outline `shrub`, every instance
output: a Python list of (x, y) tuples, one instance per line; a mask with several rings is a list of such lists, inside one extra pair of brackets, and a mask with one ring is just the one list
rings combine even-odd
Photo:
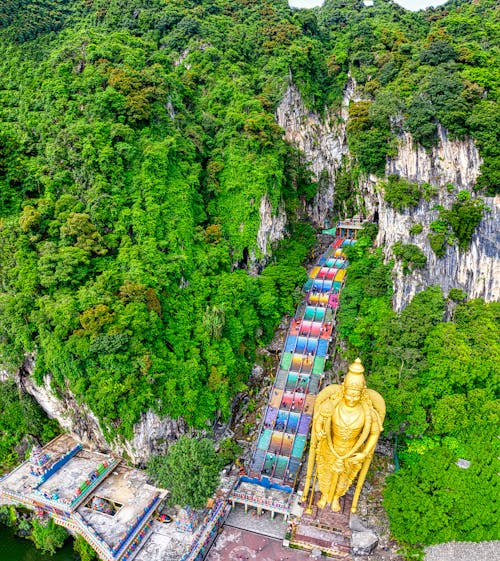
[(219, 462), (220, 460), (221, 467), (225, 466), (235, 461), (242, 453), (242, 449), (240, 445), (235, 441), (230, 438), (226, 438), (220, 442), (218, 454)]
[(454, 203), (451, 209), (440, 213), (443, 218), (446, 219), (458, 241), (459, 249), (466, 250), (471, 242), (474, 231), (482, 219), (486, 208), (487, 208), (481, 199), (470, 199), (469, 193), (461, 191), (458, 196), (459, 200)]
[(438, 187), (432, 185), (428, 183), (423, 183), (421, 186), (422, 191), (422, 195), (425, 201), (429, 202), (431, 198), (436, 196), (438, 193)]
[[(433, 221), (430, 225), (430, 229), (438, 233), (447, 233), (448, 231), (448, 225), (446, 221), (441, 219)], [(441, 212), (440, 215), (441, 217)]]
[(418, 223), (412, 225), (409, 230), (410, 235), (416, 235), (420, 234), (423, 230), (423, 228), (422, 224)]
[(97, 558), (97, 554), (88, 542), (81, 536), (76, 536), (73, 546), (75, 552), (79, 554), (81, 561), (92, 561)]
[(418, 184), (410, 182), (396, 175), (390, 175), (386, 182), (381, 182), (384, 189), (384, 199), (390, 206), (396, 210), (401, 211), (406, 208), (413, 207), (417, 205), (420, 199), (420, 190)]
[(452, 290), (451, 288), (448, 294), (448, 299), (459, 302), (464, 300), (467, 298), (467, 294), (462, 290), (457, 288), (453, 288)]
[(458, 200), (453, 204), (451, 209), (439, 208), (439, 218), (430, 224), (430, 229), (435, 233), (430, 233), (428, 237), (432, 248), (440, 258), (445, 254), (445, 243), (453, 243), (453, 235), (458, 242), (458, 245), (461, 250), (466, 250), (470, 244), (474, 231), (482, 219), (485, 211), (488, 208), (481, 199), (471, 199), (469, 193), (465, 191), (461, 191), (457, 196)]
[(425, 267), (427, 260), (426, 256), (420, 248), (413, 244), (401, 244), (399, 241), (392, 245), (392, 249), (394, 256), (402, 261), (403, 269), (403, 274), (408, 274), (413, 270)]
[(429, 233), (428, 236), (431, 248), (438, 257), (443, 257), (446, 252), (447, 235), (443, 233)]

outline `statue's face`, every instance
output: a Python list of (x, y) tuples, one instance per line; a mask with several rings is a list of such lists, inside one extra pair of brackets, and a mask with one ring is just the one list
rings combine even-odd
[(362, 392), (360, 388), (354, 387), (347, 387), (344, 391), (344, 402), (347, 407), (354, 407), (358, 405), (360, 401)]

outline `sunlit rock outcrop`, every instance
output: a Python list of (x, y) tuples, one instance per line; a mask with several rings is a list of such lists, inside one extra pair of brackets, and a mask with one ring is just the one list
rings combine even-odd
[[(456, 245), (448, 246), (444, 257), (438, 258), (431, 248), (427, 236), (431, 222), (438, 218), (437, 205), (450, 209), (460, 190), (467, 190), (475, 198), (474, 185), (480, 173), (481, 157), (472, 139), (450, 140), (443, 126), (438, 126), (438, 144), (429, 151), (414, 143), (410, 133), (402, 133), (398, 139), (396, 155), (387, 161), (385, 175), (397, 175), (417, 184), (427, 183), (436, 188), (436, 194), (427, 201), (422, 199), (417, 207), (400, 212), (394, 210), (385, 201), (379, 184), (383, 178), (372, 176), (362, 179), (359, 186), (358, 200), (367, 218), (379, 222), (377, 244), (383, 247), (387, 260), (392, 257), (391, 247), (396, 241), (417, 245), (427, 257), (427, 267), (404, 276), (401, 264), (397, 262), (394, 269), (394, 294), (393, 305), (396, 310), (403, 309), (415, 294), (431, 285), (440, 285), (446, 294), (451, 288), (461, 288), (472, 298), (480, 297), (488, 301), (500, 299), (500, 244), (498, 222), (500, 217), (499, 198), (486, 198), (485, 202), (490, 210), (476, 229), (470, 247), (463, 252)], [(323, 226), (335, 194), (335, 177), (344, 156), (349, 157), (345, 126), (349, 101), (359, 100), (354, 83), (351, 78), (346, 86), (340, 112), (329, 112), (325, 118), (307, 109), (298, 88), (292, 84), (288, 88), (276, 112), (277, 122), (284, 128), (286, 140), (304, 152), (316, 179), (326, 178), (313, 202), (307, 209), (310, 219), (319, 226)], [(422, 224), (422, 233), (411, 236), (408, 230), (416, 223)]]
[(22, 390), (32, 395), (49, 416), (57, 420), (62, 429), (73, 435), (87, 447), (104, 451), (111, 451), (116, 454), (127, 457), (136, 465), (144, 465), (149, 459), (151, 455), (165, 453), (169, 444), (177, 439), (186, 432), (186, 423), (181, 419), (161, 418), (151, 410), (142, 414), (139, 422), (134, 425), (134, 436), (131, 440), (119, 439), (107, 441), (98, 419), (85, 403), (78, 403), (69, 388), (59, 389), (55, 392), (51, 388), (52, 378), (50, 374), (45, 376), (43, 385), (39, 385), (33, 380), (34, 360), (33, 355), (28, 355), (16, 375), (16, 382)]
[(269, 254), (271, 245), (277, 241), (283, 239), (285, 233), (287, 218), (283, 202), (280, 202), (276, 210), (273, 209), (272, 204), (268, 196), (264, 195), (261, 199), (259, 210), (260, 220), (259, 229), (257, 235), (257, 247), (265, 257)]

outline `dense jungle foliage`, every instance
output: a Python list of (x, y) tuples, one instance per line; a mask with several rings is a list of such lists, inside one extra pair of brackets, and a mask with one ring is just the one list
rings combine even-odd
[[(499, 22), (495, 0), (453, 1), (438, 9), (411, 14), (388, 0), (377, 0), (373, 9), (353, 0), (331, 0), (318, 10), (291, 10), (285, 0), (37, 0), (5, 0), (0, 8), (0, 351), (2, 364), (12, 369), (21, 363), (26, 352), (36, 353), (36, 380), (51, 372), (53, 390), (67, 387), (96, 414), (109, 434), (129, 436), (142, 411), (152, 408), (162, 415), (183, 416), (192, 426), (203, 427), (217, 416), (228, 417), (234, 393), (244, 389), (257, 345), (269, 338), (283, 313), (293, 311), (305, 272), (300, 266), (313, 242), (312, 230), (299, 222), (301, 208), (318, 189), (300, 155), (284, 142), (273, 112), (291, 80), (297, 85), (310, 109), (339, 105), (350, 71), (366, 101), (351, 104), (347, 132), (356, 167), (343, 183), (348, 191), (358, 173), (381, 172), (399, 131), (408, 130), (427, 149), (437, 142), (439, 122), (451, 137), (474, 136), (484, 161), (478, 188), (491, 192), (498, 188), (498, 52)], [(273, 248), (256, 244), (264, 202), (274, 214), (287, 211), (288, 236), (262, 270), (262, 256)]]
[(0, 402), (2, 407), (0, 417), (0, 472), (13, 467), (25, 459), (26, 452), (29, 452), (33, 443), (39, 444), (50, 440), (58, 434), (58, 426), (56, 422), (47, 418), (43, 411), (32, 397), (19, 391), (14, 382), (8, 381), (0, 383)]
[[(48, 555), (52, 555), (63, 546), (69, 535), (66, 529), (58, 525), (50, 518), (44, 523), (35, 517), (28, 517), (26, 510), (21, 507), (2, 505), (0, 508), (0, 524), (8, 526), (12, 528), (16, 535), (32, 541), (34, 546), (45, 554), (44, 558), (48, 558)], [(88, 551), (89, 547), (78, 547), (76, 544), (81, 544), (82, 539), (77, 539), (75, 544), (75, 551), (79, 553)], [(95, 557), (89, 551), (90, 555), (80, 554), (81, 561), (92, 561)], [(10, 552), (4, 547), (6, 554)]]
[[(390, 516), (392, 534), (399, 540), (413, 544), (429, 544), (454, 540), (471, 541), (499, 539), (497, 508), (500, 486), (498, 481), (500, 442), (497, 436), (500, 423), (500, 346), (498, 338), (500, 302), (486, 304), (480, 300), (466, 301), (466, 295), (455, 289), (445, 298), (439, 287), (430, 287), (416, 295), (399, 315), (391, 309), (391, 264), (384, 265), (380, 250), (371, 251), (371, 239), (364, 236), (350, 252), (350, 264), (347, 284), (342, 292), (338, 329), (347, 344), (349, 357), (361, 356), (368, 374), (368, 384), (384, 396), (387, 406), (385, 434), (399, 437), (401, 469), (388, 479), (384, 503)], [(459, 459), (471, 462), (467, 469), (456, 464)]]
[[(245, 388), (257, 345), (269, 339), (282, 314), (293, 312), (306, 271), (300, 266), (314, 242), (313, 231), (301, 221), (301, 211), (322, 185), (314, 183), (301, 155), (285, 143), (273, 113), (290, 82), (296, 84), (309, 108), (320, 112), (339, 106), (350, 75), (356, 81), (360, 101), (350, 103), (347, 132), (352, 161), (338, 172), (335, 214), (356, 212), (355, 188), (360, 174), (383, 174), (386, 158), (394, 154), (398, 134), (406, 130), (428, 151), (444, 133), (452, 138), (473, 137), (483, 160), (477, 190), (485, 194), (500, 192), (499, 14), (496, 0), (452, 0), (442, 7), (412, 14), (388, 0), (366, 7), (360, 0), (326, 0), (322, 9), (294, 11), (282, 0), (4, 0), (0, 6), (0, 363), (9, 370), (18, 367), (26, 353), (35, 353), (37, 381), (50, 380), (54, 392), (68, 388), (97, 415), (109, 437), (130, 435), (142, 412), (152, 407), (158, 414), (185, 418), (190, 425), (204, 428), (217, 416), (228, 417), (234, 395)], [(390, 309), (390, 271), (379, 253), (371, 251), (369, 237), (352, 249), (352, 262), (338, 326), (353, 355), (361, 355), (370, 374), (370, 384), (382, 392), (388, 403), (387, 432), (400, 436), (402, 470), (389, 480), (385, 498), (394, 535), (405, 541), (427, 543), (450, 539), (495, 539), (495, 501), (498, 491), (494, 427), (498, 425), (498, 305), (464, 301), (464, 294), (444, 295), (432, 287), (418, 295), (399, 316)], [(2, 416), (0, 451), (4, 466), (17, 462), (14, 448), (27, 433), (44, 440), (55, 430), (11, 384), (1, 386), (1, 400), (11, 414)], [(465, 249), (482, 213), (481, 203), (462, 196), (450, 210), (443, 209), (428, 238), (438, 256), (452, 237)], [(431, 194), (428, 187), (389, 176), (384, 184), (386, 202), (396, 209), (408, 208)], [(279, 246), (257, 241), (263, 208), (288, 215), (287, 237)], [(406, 272), (425, 265), (424, 257), (409, 243), (395, 248)], [(456, 466), (458, 457), (471, 461), (469, 470)]]

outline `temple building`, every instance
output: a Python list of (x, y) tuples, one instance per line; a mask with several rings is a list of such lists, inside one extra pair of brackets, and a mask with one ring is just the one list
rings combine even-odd
[(41, 449), (34, 449), (30, 458), (0, 481), (0, 497), (14, 504), (18, 504), (34, 510), (41, 519), (49, 515), (58, 524), (67, 528), (74, 534), (81, 534), (95, 550), (103, 561), (116, 561), (130, 559), (152, 529), (155, 513), (168, 492), (150, 485), (144, 472), (126, 467), (118, 458), (86, 450), (69, 435), (61, 435)]

